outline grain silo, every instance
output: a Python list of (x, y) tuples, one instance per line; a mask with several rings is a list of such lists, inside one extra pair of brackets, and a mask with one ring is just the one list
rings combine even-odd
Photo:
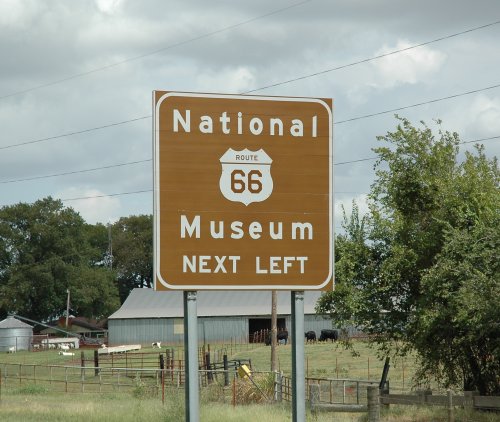
[(0, 352), (6, 352), (14, 350), (16, 351), (23, 350), (29, 350), (33, 336), (33, 327), (19, 320), (12, 316), (8, 316), (7, 318), (0, 322)]

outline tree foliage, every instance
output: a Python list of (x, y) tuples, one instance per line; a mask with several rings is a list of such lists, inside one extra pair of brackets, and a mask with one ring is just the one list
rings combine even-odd
[(377, 148), (376, 178), (369, 197), (370, 213), (362, 218), (355, 211), (350, 219), (344, 218), (346, 233), (336, 238), (336, 291), (323, 297), (318, 307), (319, 311), (331, 313), (337, 324), (344, 325), (352, 323), (373, 335), (383, 352), (404, 353), (413, 349), (421, 359), (420, 381), (424, 382), (432, 375), (437, 375), (443, 385), (456, 385), (462, 382), (485, 393), (499, 392), (498, 365), (500, 358), (498, 325), (500, 308), (494, 304), (498, 299), (498, 220), (500, 205), (499, 185), (500, 175), (496, 159), (487, 160), (482, 147), (462, 158), (459, 154), (459, 135), (440, 130), (436, 136), (425, 124), (416, 129), (407, 119), (401, 119), (396, 130), (378, 138), (383, 145)]
[(44, 320), (61, 315), (66, 306), (67, 290), (72, 292), (72, 309), (89, 317), (99, 318), (115, 310), (118, 304), (117, 293), (112, 276), (107, 269), (102, 267), (104, 255), (99, 246), (99, 229), (88, 225), (72, 208), (64, 208), (61, 202), (48, 197), (31, 204), (20, 203), (0, 209), (0, 313), (4, 316), (11, 311), (35, 320)]
[(140, 216), (121, 217), (112, 227), (112, 241), (113, 267), (117, 273), (117, 279), (120, 295), (122, 302), (126, 299), (130, 291), (134, 288), (153, 287), (153, 223), (151, 215), (138, 215)]
[(433, 374), (447, 381), (446, 385), (456, 385), (464, 382), (464, 389), (473, 390), (477, 389), (481, 394), (500, 394), (500, 312), (498, 308), (498, 298), (500, 298), (500, 262), (498, 258), (500, 249), (500, 218), (496, 217), (490, 222), (479, 223), (468, 229), (450, 228), (445, 235), (446, 243), (436, 260), (435, 265), (422, 276), (422, 291), (426, 292), (422, 299), (422, 303), (415, 313), (415, 320), (412, 329), (415, 346), (421, 358), (421, 376), (425, 377)]

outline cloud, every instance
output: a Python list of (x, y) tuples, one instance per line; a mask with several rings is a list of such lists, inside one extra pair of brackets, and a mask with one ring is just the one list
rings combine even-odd
[[(60, 191), (53, 196), (56, 198), (62, 198), (64, 205), (73, 209), (78, 212), (87, 223), (94, 224), (99, 222), (106, 223), (111, 220), (114, 221), (119, 219), (121, 206), (120, 199), (115, 197), (106, 197), (104, 193), (96, 189), (71, 187)], [(67, 200), (73, 198), (87, 198), (80, 200)]]
[(198, 77), (198, 86), (199, 86), (208, 91), (214, 90), (231, 93), (240, 93), (253, 87), (255, 83), (255, 78), (251, 70), (245, 67), (239, 67), (237, 68), (225, 69), (221, 71), (217, 72), (204, 73)]
[[(447, 129), (458, 132), (463, 140), (467, 141), (484, 137), (493, 136), (498, 136), (500, 133), (500, 98), (496, 98), (490, 94), (479, 94), (469, 99), (464, 99), (455, 107), (448, 108), (442, 119)], [(488, 148), (492, 148), (494, 144), (489, 144)]]
[[(439, 51), (426, 46), (423, 46), (391, 55), (382, 58), (371, 62), (378, 75), (378, 79), (377, 84), (385, 87), (390, 88), (405, 84), (415, 84), (424, 81), (430, 76), (436, 73), (440, 70), (446, 59), (446, 55)], [(409, 47), (413, 44), (405, 40), (399, 40), (394, 48), (386, 45), (375, 53), (376, 56), (387, 54), (396, 50), (401, 50)]]
[[(489, 22), (497, 2), (488, 0), (433, 3), (429, 0), (417, 3), (367, 2), (310, 2), (291, 8), (289, 0), (247, 2), (159, 0), (128, 1), (104, 0), (78, 1), (0, 0), (0, 48), (3, 52), (0, 76), (0, 119), (2, 128), (0, 147), (71, 133), (151, 115), (151, 92), (155, 89), (186, 91), (238, 93), (311, 74), (316, 75), (255, 92), (260, 95), (335, 98), (335, 121), (347, 119), (494, 84), (499, 63), (498, 40), (491, 28), (389, 56), (375, 61), (320, 74), (324, 71), (408, 46), (413, 43), (437, 38)], [(0, 180), (5, 181), (88, 169), (151, 158), (151, 120), (147, 118), (116, 126), (0, 150)], [(105, 193), (134, 192), (151, 188), (151, 162), (2, 185), (1, 205), (35, 200), (59, 192), (59, 198), (95, 196)], [(464, 140), (500, 134), (500, 99), (496, 90), (483, 95), (468, 96), (405, 111), (405, 117), (430, 123), (433, 117), (440, 117), (451, 130), (466, 129)], [(395, 122), (391, 113), (335, 126), (335, 162), (374, 156), (371, 148), (377, 145), (376, 136), (394, 128)], [(109, 218), (152, 212), (152, 195), (146, 193), (65, 202), (88, 220), (107, 222)], [(367, 190), (374, 176), (371, 161), (335, 167), (336, 185), (342, 190), (358, 193), (336, 194), (350, 212), (352, 198), (357, 199), (363, 213), (366, 201), (356, 195)], [(489, 155), (499, 142), (488, 142)], [(120, 66), (106, 66), (125, 60)], [(337, 203), (337, 217), (342, 217)]]
[(20, 29), (29, 27), (32, 22), (40, 11), (41, 7), (40, 2), (33, 0), (2, 0), (0, 3), (0, 27), (7, 28), (13, 28)]
[(473, 122), (475, 126), (479, 126), (487, 135), (498, 135), (500, 132), (500, 99), (496, 98), (492, 99), (483, 94), (474, 99), (470, 107), (470, 113), (468, 121)]
[(121, 0), (95, 0), (95, 3), (99, 11), (106, 14), (113, 14), (117, 12), (120, 8), (123, 1)]

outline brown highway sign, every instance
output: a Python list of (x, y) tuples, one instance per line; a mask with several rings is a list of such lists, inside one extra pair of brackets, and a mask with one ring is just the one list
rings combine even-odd
[(155, 91), (153, 95), (154, 121), (154, 244), (155, 289), (160, 290), (178, 289), (182, 290), (237, 289), (298, 290), (324, 289), (332, 286), (333, 260), (333, 189), (332, 100), (326, 99), (187, 93)]

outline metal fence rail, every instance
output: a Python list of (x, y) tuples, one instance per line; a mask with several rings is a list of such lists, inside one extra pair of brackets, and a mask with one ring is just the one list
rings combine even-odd
[[(161, 395), (164, 400), (166, 389), (184, 388), (184, 370), (180, 368), (170, 369), (146, 368), (47, 365), (10, 363), (0, 363), (0, 391), (14, 391), (24, 387), (38, 386), (53, 392), (78, 393), (135, 392), (156, 396)], [(306, 378), (307, 399), (313, 396), (317, 408), (332, 406), (339, 409), (364, 407), (368, 401), (367, 391), (376, 387), (378, 392), (378, 385), (376, 381), (362, 380), (323, 378)], [(391, 394), (383, 392), (377, 400), (382, 405), (399, 404), (437, 406), (445, 406), (451, 409), (455, 406), (473, 409), (500, 411), (500, 397), (485, 397), (469, 392), (456, 395), (448, 391), (447, 395), (436, 394), (429, 390), (411, 394)], [(221, 398), (232, 393), (235, 405), (240, 386), (249, 385), (249, 381), (244, 379), (238, 380), (236, 367), (226, 369), (199, 369), (198, 374), (199, 387), (217, 387)], [(292, 401), (292, 379), (280, 373), (274, 373), (274, 388), (269, 397), (277, 401)], [(269, 372), (252, 371), (252, 376), (269, 375)]]
[[(7, 390), (19, 389), (25, 386), (38, 386), (54, 392), (84, 392), (95, 393), (125, 391), (139, 388), (155, 394), (165, 388), (184, 388), (185, 380), (184, 368), (174, 369), (144, 368), (118, 367), (72, 366), (27, 364), (15, 364), (1, 363), (0, 368), (0, 388)], [(202, 369), (198, 371), (199, 383), (201, 387), (212, 385), (228, 386), (228, 380), (235, 377), (237, 371), (233, 368), (227, 370), (214, 369), (206, 370)]]
[[(306, 377), (306, 399), (310, 394), (311, 385), (317, 385), (319, 393), (318, 397), (318, 401), (322, 403), (337, 404), (357, 404), (366, 403), (368, 386), (378, 386), (379, 382), (371, 380), (338, 379), (334, 378), (322, 378)], [(286, 401), (291, 401), (292, 396), (291, 387), (291, 378), (283, 375), (280, 376), (276, 382), (280, 384), (281, 398)]]
[(0, 364), (1, 387), (8, 390), (30, 385), (43, 387), (52, 391), (73, 392), (94, 392), (118, 391), (140, 387), (146, 389), (152, 389), (157, 391), (162, 383), (162, 371), (157, 369), (103, 368), (76, 366), (45, 365)]

